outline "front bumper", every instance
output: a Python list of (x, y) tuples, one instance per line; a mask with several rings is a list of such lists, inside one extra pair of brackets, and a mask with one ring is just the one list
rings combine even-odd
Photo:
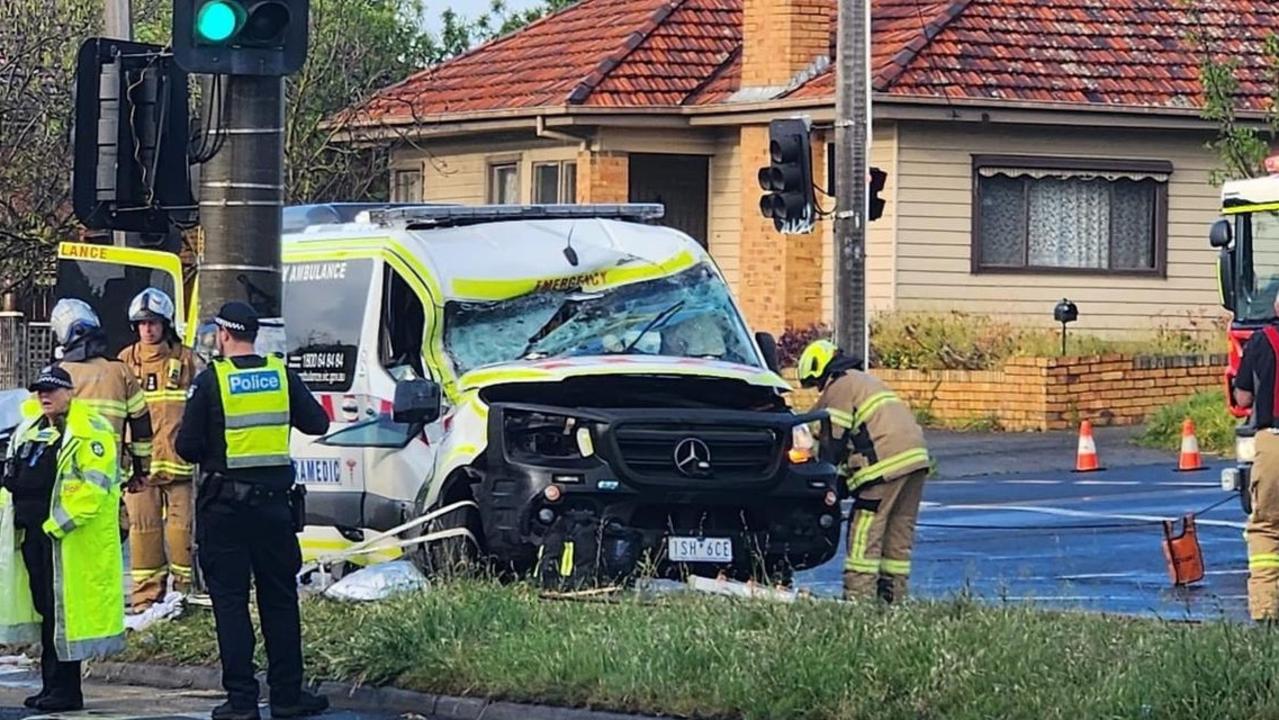
[[(515, 567), (530, 567), (549, 529), (568, 512), (586, 512), (602, 521), (614, 521), (641, 538), (644, 557), (659, 574), (691, 573), (713, 575), (722, 571), (736, 577), (784, 573), (820, 565), (833, 557), (839, 544), (840, 514), (835, 466), (816, 460), (791, 462), (790, 429), (800, 419), (786, 414), (704, 410), (648, 411), (603, 411), (497, 404), (490, 408), (489, 428), (490, 446), (480, 502), (488, 551)], [(589, 427), (588, 456), (555, 458), (532, 457), (509, 442), (506, 414), (528, 412), (568, 414), (580, 423), (569, 432)], [(732, 541), (732, 561), (679, 563), (669, 561), (666, 542), (671, 537), (727, 538)], [(689, 438), (703, 438), (711, 453), (708, 470), (690, 475), (664, 465), (662, 453)]]

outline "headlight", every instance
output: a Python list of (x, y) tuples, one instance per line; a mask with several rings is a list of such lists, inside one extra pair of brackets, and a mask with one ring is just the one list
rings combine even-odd
[(1236, 458), (1241, 462), (1246, 462), (1250, 463), (1255, 461), (1256, 454), (1255, 445), (1255, 437), (1236, 437)]
[(578, 459), (591, 455), (594, 451), (589, 429), (573, 417), (547, 413), (518, 410), (508, 410), (503, 414), (505, 446), (509, 454), (531, 461)]
[(800, 464), (808, 462), (814, 458), (816, 444), (809, 427), (805, 424), (793, 426), (791, 448), (788, 452), (790, 462), (794, 464)]

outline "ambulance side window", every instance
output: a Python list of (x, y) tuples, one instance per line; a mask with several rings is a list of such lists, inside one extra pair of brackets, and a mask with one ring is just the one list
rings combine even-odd
[(380, 317), (379, 342), (379, 357), (381, 365), (398, 381), (412, 377), (430, 378), (423, 365), (422, 354), (426, 317), (422, 301), (412, 288), (389, 264), (385, 269)]

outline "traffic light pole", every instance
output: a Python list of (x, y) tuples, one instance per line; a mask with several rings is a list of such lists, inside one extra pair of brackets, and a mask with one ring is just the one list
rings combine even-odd
[(835, 292), (834, 320), (836, 340), (848, 355), (866, 360), (868, 353), (868, 331), (866, 318), (865, 245), (867, 217), (867, 176), (871, 98), (868, 83), (869, 46), (869, 0), (838, 0), (837, 81), (835, 136), (836, 152), (835, 171), (836, 216), (834, 228)]
[[(132, 13), (130, 0), (104, 0), (104, 26), (105, 36), (110, 38), (129, 41), (133, 40), (132, 23)], [(112, 232), (113, 244), (122, 247), (129, 245), (130, 236), (136, 238), (136, 234), (118, 230)]]
[(284, 93), (282, 76), (221, 76), (220, 86), (222, 107), (227, 111), (214, 120), (213, 137), (222, 137), (220, 149), (201, 170), (200, 215), (205, 237), (200, 267), (199, 317), (202, 324), (212, 319), (223, 303), (237, 299), (251, 304), (263, 319), (281, 318), (281, 240), (283, 188)]

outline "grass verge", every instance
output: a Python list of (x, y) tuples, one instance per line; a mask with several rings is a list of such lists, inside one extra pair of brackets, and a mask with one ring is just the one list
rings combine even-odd
[(1235, 440), (1234, 430), (1238, 422), (1226, 409), (1224, 390), (1212, 390), (1198, 393), (1184, 400), (1161, 408), (1149, 420), (1145, 431), (1137, 439), (1138, 444), (1149, 447), (1176, 451), (1180, 446), (1183, 421), (1188, 417), (1194, 421), (1197, 439), (1202, 451), (1229, 457), (1234, 456)]
[[(1048, 718), (1279, 718), (1279, 687), (1272, 676), (1279, 663), (1279, 631), (1220, 622), (1196, 626), (1093, 615), (1040, 612), (1023, 606), (983, 607), (966, 600), (912, 603), (886, 610), (870, 606), (807, 601), (792, 605), (688, 597), (596, 603), (543, 601), (529, 588), (457, 581), (424, 593), (375, 604), (347, 605), (311, 600), (302, 610), (308, 671), (321, 677), (441, 693), (474, 695), (560, 705), (711, 718), (885, 719)], [(161, 625), (133, 639), (126, 659), (159, 663), (214, 664), (216, 657), (210, 614), (200, 611), (181, 621)]]

